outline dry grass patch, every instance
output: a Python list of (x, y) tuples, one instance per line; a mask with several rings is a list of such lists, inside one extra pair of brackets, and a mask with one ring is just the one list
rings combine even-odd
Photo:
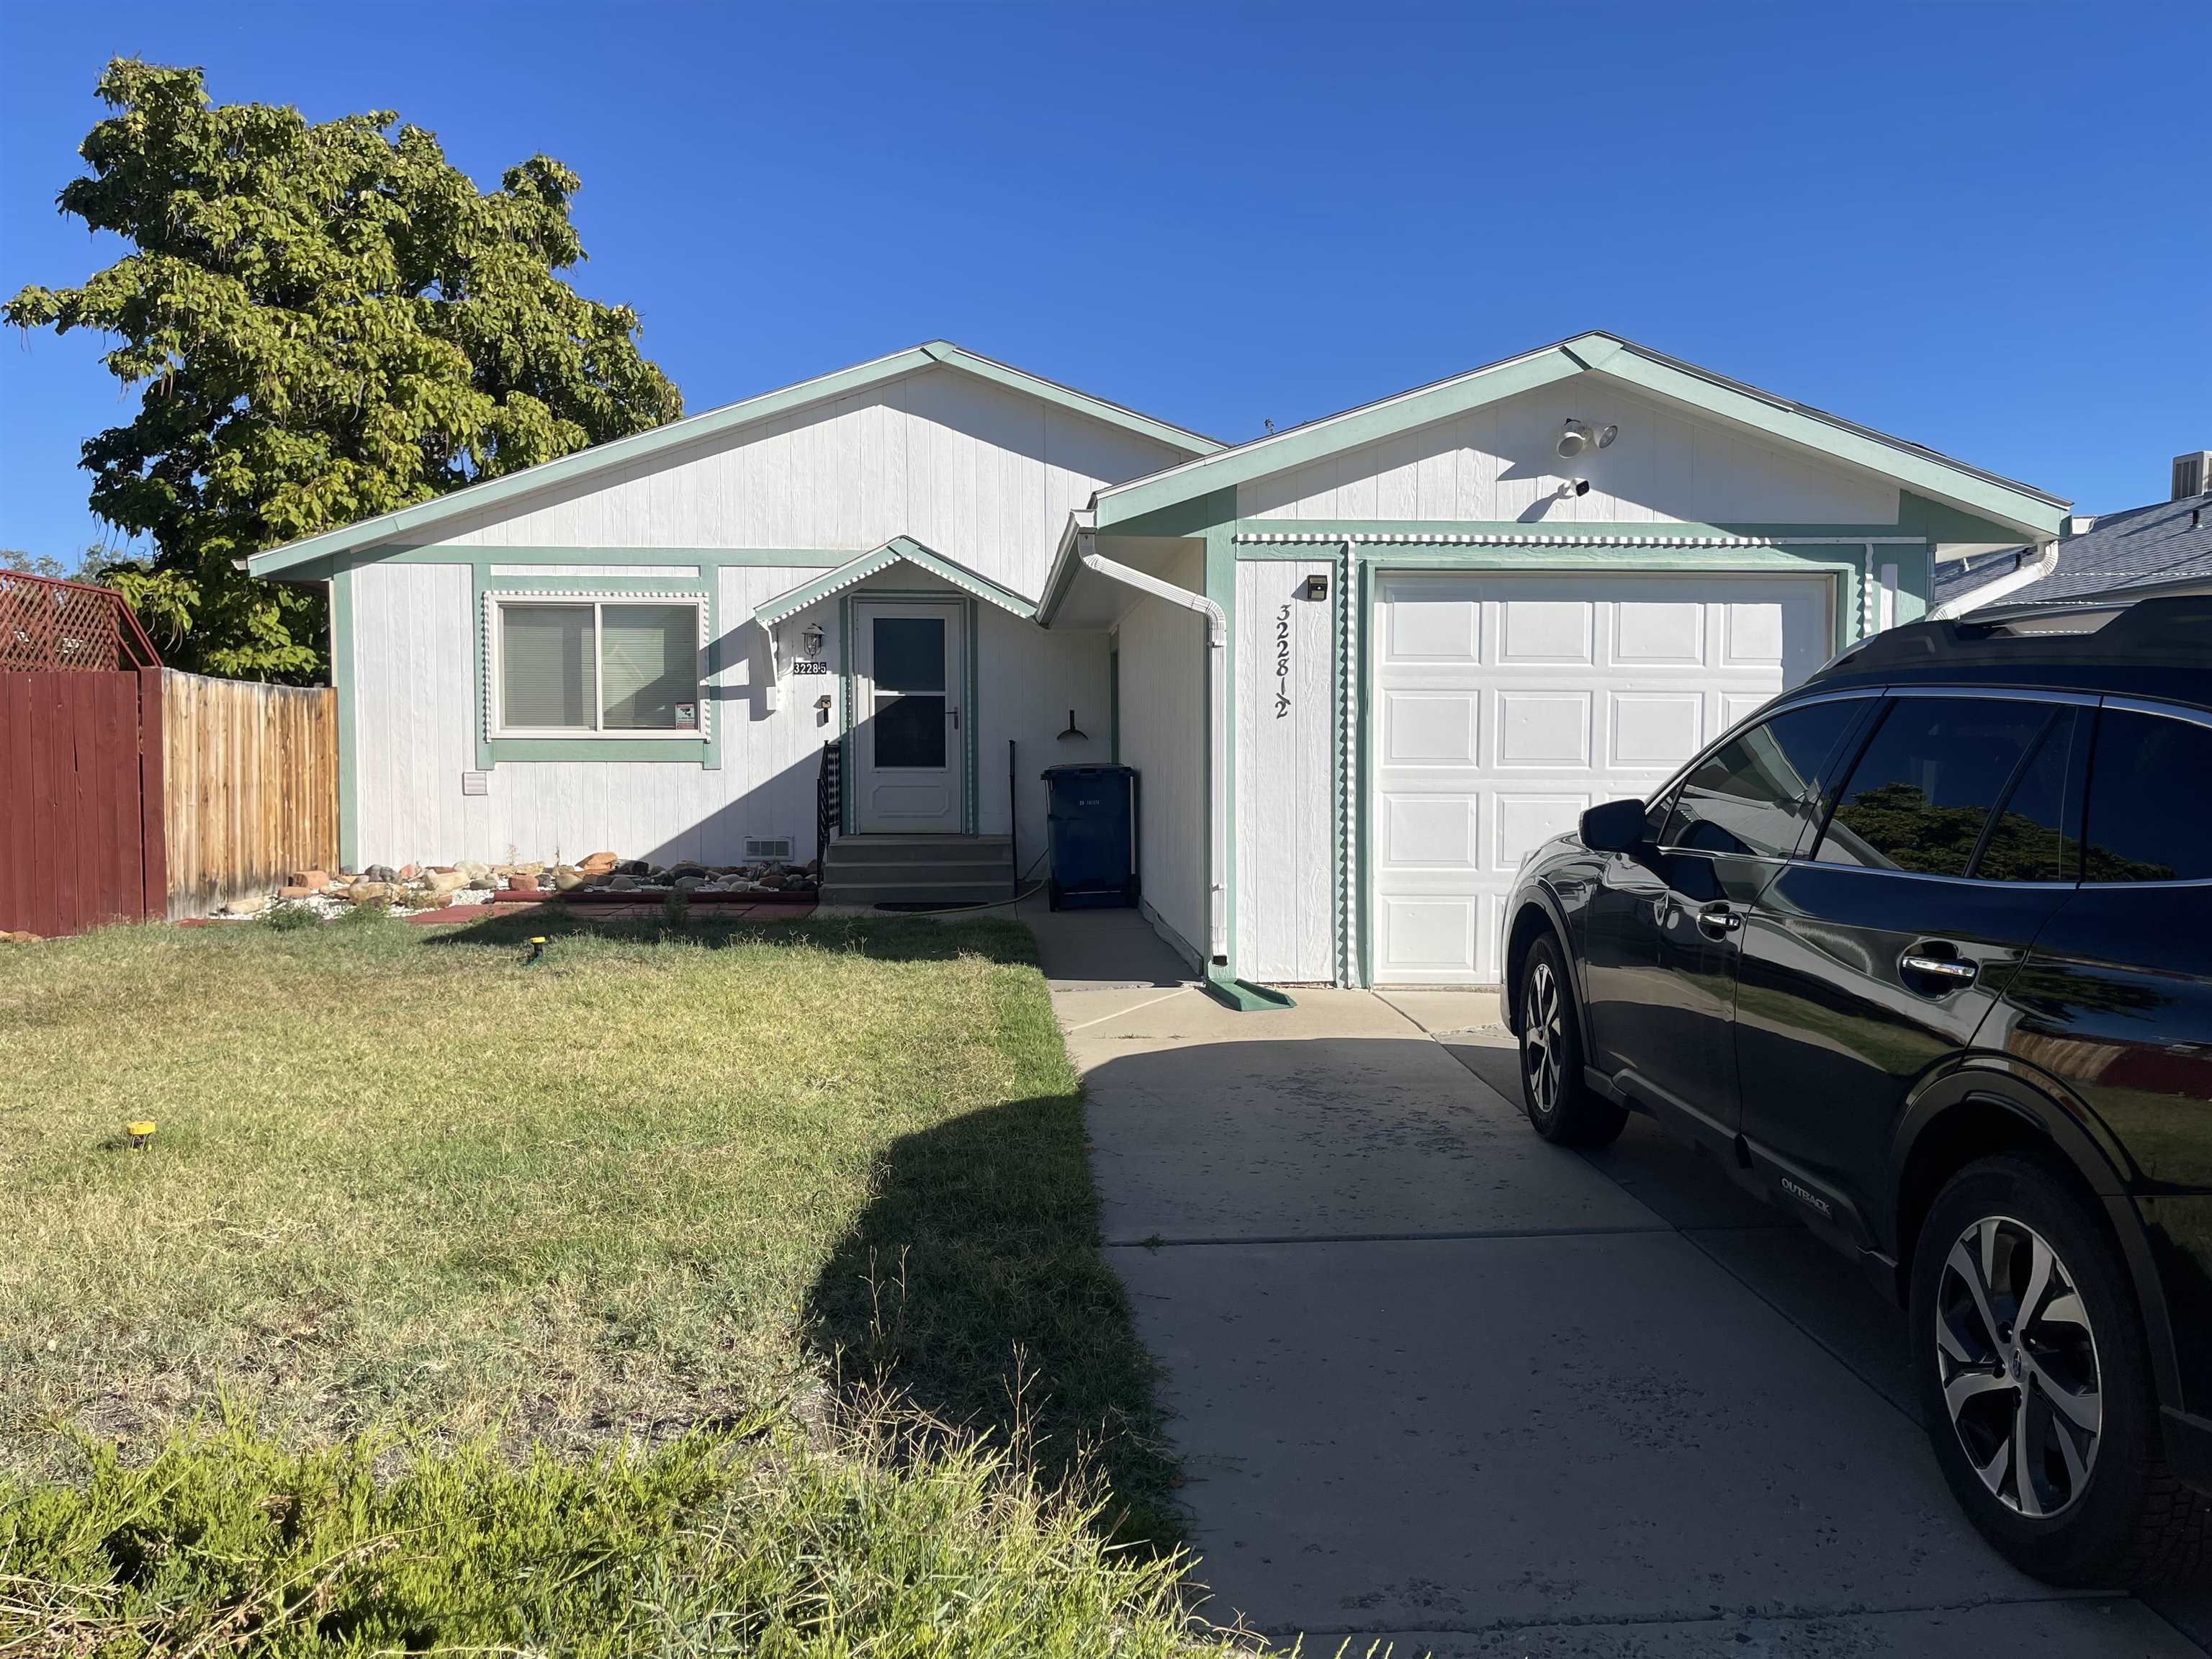
[[(1076, 1085), (1022, 928), (921, 922), (731, 925), (700, 921), (684, 931), (499, 921), (451, 931), (376, 921), (287, 932), (258, 926), (122, 928), (0, 957), (0, 1208), (11, 1220), (0, 1265), (0, 1470), (33, 1480), (73, 1467), (63, 1425), (149, 1453), (174, 1425), (225, 1401), (281, 1446), (314, 1447), (370, 1434), (539, 1447), (564, 1456), (658, 1442), (769, 1412), (821, 1427), (841, 1390), (902, 1389), (935, 1418), (1001, 1437), (1013, 1423), (1010, 1379), (1024, 1370), (1040, 1468), (1055, 1480), (1094, 1450), (1122, 1529), (1157, 1539), (1172, 1531), (1149, 1370), (1097, 1243)], [(119, 1129), (135, 1117), (160, 1122), (151, 1147), (131, 1150)], [(546, 961), (526, 966), (525, 934), (553, 935)]]

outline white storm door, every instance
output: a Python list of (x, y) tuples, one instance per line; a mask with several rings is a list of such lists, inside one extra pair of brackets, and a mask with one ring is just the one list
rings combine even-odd
[(1589, 805), (1646, 793), (1713, 738), (1820, 667), (1832, 653), (1832, 579), (1824, 576), (1475, 573), (1385, 574), (1378, 583), (1371, 635), (1374, 708), (1370, 831), (1370, 971), (1376, 984), (1496, 984), (1502, 912), (1524, 853), (1574, 823)]
[(856, 728), (853, 736), (854, 827), (858, 833), (959, 833), (964, 823), (963, 611), (957, 603), (858, 601), (854, 605)]

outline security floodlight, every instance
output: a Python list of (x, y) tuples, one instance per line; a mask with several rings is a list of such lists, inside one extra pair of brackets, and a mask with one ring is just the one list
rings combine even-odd
[(1580, 454), (1595, 441), (1595, 435), (1590, 425), (1580, 420), (1570, 419), (1565, 422), (1563, 429), (1555, 444), (1555, 453), (1560, 459), (1570, 459)]

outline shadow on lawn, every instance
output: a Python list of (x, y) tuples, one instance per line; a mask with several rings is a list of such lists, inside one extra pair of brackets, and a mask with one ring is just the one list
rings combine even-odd
[(963, 921), (945, 926), (927, 919), (806, 916), (792, 920), (724, 919), (705, 906), (692, 911), (686, 924), (676, 927), (659, 918), (618, 919), (550, 906), (518, 914), (498, 914), (457, 926), (434, 927), (425, 931), (425, 942), (438, 946), (507, 946), (521, 952), (533, 938), (592, 937), (648, 944), (664, 941), (711, 948), (763, 945), (855, 951), (882, 961), (947, 961), (963, 955), (981, 955), (995, 962), (1036, 965), (1035, 940), (1024, 923), (1012, 921)]
[[(1049, 1482), (1082, 1473), (1103, 1479), (1111, 1528), (1127, 1542), (1173, 1547), (1179, 1534), (1150, 1361), (1134, 1332), (1121, 1285), (1103, 1257), (1080, 1095), (1071, 1080), (1067, 1091), (1000, 1103), (896, 1139), (874, 1170), (873, 1197), (818, 1273), (804, 1307), (807, 1346), (835, 1383), (834, 1411), (867, 1415), (890, 1395), (945, 1426), (1025, 1451)], [(1036, 966), (1032, 933), (1020, 922), (855, 918), (727, 922), (696, 912), (680, 932), (659, 920), (605, 921), (552, 910), (494, 916), (428, 935), (430, 945), (523, 951), (542, 935), (554, 952), (570, 936), (720, 948), (761, 945), (855, 951), (880, 960), (922, 963), (978, 954), (996, 962)]]
[(817, 1276), (807, 1304), (809, 1343), (836, 1379), (840, 1406), (864, 1411), (887, 1390), (939, 1422), (1026, 1449), (1052, 1481), (1086, 1469), (1110, 1489), (1110, 1526), (1126, 1540), (1172, 1545), (1176, 1531), (1150, 1360), (1136, 1337), (1121, 1285), (1098, 1251), (1098, 1213), (1085, 1144), (1080, 1095), (1069, 1092), (1006, 1103), (898, 1139), (878, 1167), (876, 1196)]

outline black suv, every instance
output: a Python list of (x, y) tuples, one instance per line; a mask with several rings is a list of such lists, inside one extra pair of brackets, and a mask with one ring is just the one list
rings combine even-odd
[(1589, 1146), (1611, 1140), (1637, 1109), (1709, 1151), (1736, 1178), (1856, 1257), (1905, 1304), (1930, 1443), (1957, 1498), (1984, 1534), (2021, 1567), (2055, 1583), (2104, 1584), (2201, 1576), (2212, 1567), (2212, 599), (2173, 597), (2116, 607), (1917, 623), (1874, 636), (1725, 735), (1652, 798), (1598, 805), (1524, 863), (1506, 911), (1505, 994), (1530, 1121), (1548, 1140)]

